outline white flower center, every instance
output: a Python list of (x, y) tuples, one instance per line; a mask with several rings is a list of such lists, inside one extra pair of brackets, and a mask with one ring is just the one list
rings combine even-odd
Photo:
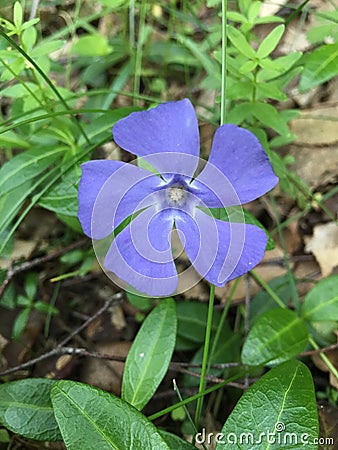
[(180, 206), (184, 204), (185, 202), (185, 191), (183, 187), (179, 186), (173, 186), (167, 189), (167, 199), (168, 203), (172, 206)]

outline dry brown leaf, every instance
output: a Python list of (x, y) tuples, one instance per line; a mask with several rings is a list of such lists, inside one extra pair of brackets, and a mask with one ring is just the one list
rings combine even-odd
[(320, 267), (323, 277), (328, 276), (332, 271), (334, 267), (338, 265), (338, 225), (334, 222), (331, 222), (315, 226), (313, 232), (312, 238), (306, 237), (304, 239), (306, 243), (305, 251), (313, 253)]
[[(124, 362), (106, 360), (95, 358), (91, 358), (84, 361), (81, 373), (81, 381), (114, 393), (120, 396), (122, 379), (124, 367)], [(130, 342), (101, 342), (95, 346), (94, 350), (102, 354), (106, 354), (119, 357), (126, 357), (129, 351), (131, 344)]]

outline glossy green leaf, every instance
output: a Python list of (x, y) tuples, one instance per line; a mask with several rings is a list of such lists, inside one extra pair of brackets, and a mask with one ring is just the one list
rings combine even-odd
[(6, 163), (3, 166), (0, 170), (0, 194), (1, 196), (15, 188), (21, 185), (23, 180), (27, 181), (31, 179), (35, 178), (54, 162), (61, 158), (65, 151), (65, 147), (55, 147), (53, 148), (35, 148), (24, 151), (11, 159)]
[(225, 423), (219, 436), (216, 450), (272, 450), (291, 449), (298, 450), (302, 449), (317, 450), (318, 444), (313, 443), (318, 437), (318, 421), (316, 401), (312, 377), (308, 368), (302, 363), (298, 361), (289, 361), (274, 368), (258, 380), (241, 398)]
[(15, 433), (30, 439), (52, 441), (61, 440), (61, 436), (54, 414), (50, 398), (50, 393), (51, 389), (54, 384), (54, 380), (34, 378), (10, 382), (0, 385), (0, 423)]
[(258, 50), (257, 51), (257, 56), (260, 60), (266, 57), (271, 54), (278, 44), (283, 34), (285, 29), (285, 25), (279, 25), (270, 32), (264, 39), (259, 46)]
[(301, 76), (299, 87), (300, 91), (306, 91), (327, 81), (338, 75), (338, 42), (337, 43), (324, 45), (318, 48), (311, 53), (305, 56), (304, 61), (304, 69)]
[(68, 171), (62, 176), (60, 181), (53, 186), (43, 195), (39, 201), (39, 205), (47, 209), (57, 213), (76, 217), (78, 209), (78, 193), (77, 188), (81, 175), (81, 171), (79, 165)]
[(241, 357), (243, 364), (254, 365), (271, 364), (276, 364), (292, 358), (304, 350), (308, 340), (308, 331), (304, 321), (300, 318), (292, 311), (285, 309), (278, 308), (269, 311), (259, 316), (250, 331), (244, 344)]
[(158, 431), (162, 437), (168, 445), (171, 450), (191, 450), (196, 449), (197, 448), (190, 443), (171, 433), (167, 432), (163, 430)]
[(95, 449), (106, 450), (170, 450), (168, 446), (150, 421), (136, 409), (121, 399), (91, 386), (76, 382), (63, 380), (55, 383), (51, 393), (51, 397), (56, 419), (59, 425), (63, 439), (68, 450), (91, 450)]
[(334, 275), (320, 281), (309, 291), (304, 300), (301, 311), (304, 319), (314, 321), (325, 321), (329, 320), (334, 321), (338, 321), (338, 275)]
[[(207, 309), (208, 309), (206, 304), (199, 302), (190, 302), (179, 302), (177, 305), (177, 317), (178, 321), (177, 332), (177, 340), (176, 349), (180, 350), (197, 348), (204, 343), (206, 325)], [(217, 316), (215, 313), (214, 318), (214, 323)]]
[(175, 303), (172, 298), (161, 299), (155, 308), (148, 316), (143, 323), (136, 337), (128, 354), (125, 366), (122, 385), (122, 398), (129, 403), (138, 409), (142, 409), (152, 397), (165, 375), (167, 371), (173, 352), (175, 344), (177, 323)]

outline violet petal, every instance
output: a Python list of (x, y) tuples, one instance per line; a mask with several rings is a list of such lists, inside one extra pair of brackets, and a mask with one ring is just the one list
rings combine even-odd
[[(229, 206), (240, 203), (233, 203), (233, 192), (236, 192), (240, 202), (242, 204), (252, 201), (269, 191), (278, 183), (278, 179), (274, 172), (267, 156), (258, 139), (249, 131), (232, 124), (227, 124), (218, 128), (214, 136), (211, 152), (208, 162), (196, 180), (203, 183), (212, 190), (217, 193), (224, 205)], [(215, 176), (215, 167), (220, 170), (229, 181), (227, 186), (224, 188), (221, 176)], [(209, 204), (207, 198), (203, 198), (208, 207), (218, 207), (211, 198)], [(234, 188), (230, 194), (230, 199), (228, 188), (229, 184)]]
[(263, 230), (251, 224), (226, 222), (212, 217), (197, 209), (193, 218), (183, 214), (176, 218), (175, 222), (177, 229), (183, 233), (185, 237), (185, 250), (190, 260), (197, 271), (206, 279), (210, 282), (218, 286), (223, 286), (228, 281), (244, 274), (255, 267), (259, 263), (263, 257), (267, 241), (267, 237)]
[(147, 159), (147, 155), (165, 153), (170, 153), (172, 157), (153, 159), (152, 163), (160, 173), (171, 172), (180, 173), (182, 163), (180, 154), (196, 157), (184, 160), (186, 174), (192, 176), (197, 166), (199, 153), (199, 134), (197, 118), (193, 107), (188, 98), (180, 101), (161, 104), (154, 108), (147, 111), (135, 112), (117, 122), (113, 128), (113, 134), (115, 142), (121, 147), (126, 150), (141, 157)]
[(78, 196), (79, 206), (78, 217), (84, 232), (87, 236), (91, 237), (91, 227), (92, 215), (96, 199), (102, 187), (112, 174), (120, 168), (124, 163), (119, 161), (101, 160), (95, 160), (84, 163), (81, 165), (82, 171), (82, 175), (78, 191)]
[(107, 236), (125, 219), (132, 214), (155, 203), (156, 201), (156, 190), (163, 184), (163, 180), (159, 177), (149, 172), (131, 164), (123, 163), (120, 168), (113, 173), (105, 183), (96, 198), (92, 213), (91, 233), (92, 239), (101, 239)]
[(177, 287), (178, 280), (176, 270), (171, 251), (170, 238), (173, 225), (172, 214), (167, 214), (163, 211), (157, 212), (156, 207), (151, 207), (140, 213), (125, 229), (118, 234), (112, 243), (106, 256), (104, 263), (104, 267), (135, 288), (139, 291), (150, 296), (164, 296), (171, 295)]

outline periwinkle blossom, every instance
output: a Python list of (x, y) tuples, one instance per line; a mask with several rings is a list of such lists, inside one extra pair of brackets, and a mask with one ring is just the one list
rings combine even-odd
[[(200, 276), (217, 286), (224, 286), (226, 282), (251, 270), (263, 257), (267, 241), (266, 233), (256, 225), (218, 220), (210, 214), (208, 208), (224, 208), (247, 203), (259, 197), (274, 187), (278, 180), (262, 147), (256, 137), (247, 130), (231, 124), (222, 125), (216, 130), (208, 162), (201, 168), (198, 122), (195, 112), (189, 99), (165, 103), (147, 111), (135, 112), (117, 122), (113, 128), (113, 138), (121, 148), (141, 157), (143, 164), (139, 165), (109, 160), (94, 160), (82, 164), (82, 176), (79, 188), (79, 219), (85, 233), (95, 241), (103, 239), (112, 234), (117, 227), (122, 228), (112, 241), (103, 262), (103, 267), (140, 292), (152, 296), (168, 296), (176, 291), (178, 283), (178, 276), (172, 254), (170, 238), (172, 230), (176, 229), (188, 258)], [(125, 219), (132, 215), (132, 220), (126, 225)]]

